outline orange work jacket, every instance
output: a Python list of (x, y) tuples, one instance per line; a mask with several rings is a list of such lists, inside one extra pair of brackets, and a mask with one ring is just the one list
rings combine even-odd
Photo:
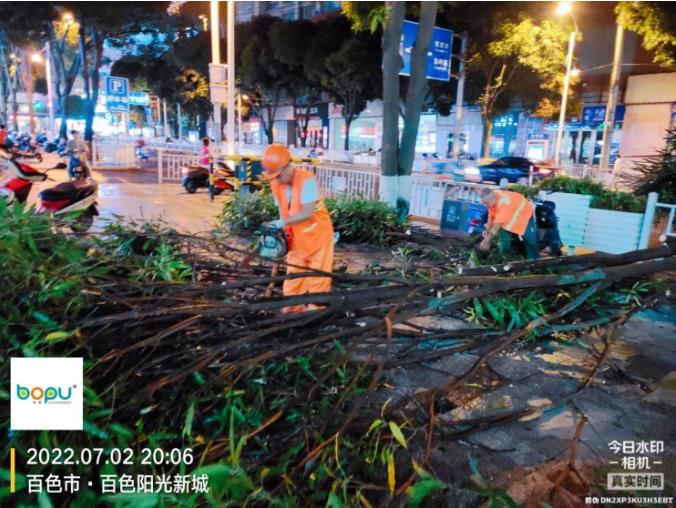
[(508, 191), (496, 191), (497, 199), (496, 204), (488, 209), (489, 215), (493, 223), (498, 225), (503, 229), (514, 234), (521, 235), (525, 233), (528, 224), (534, 214), (534, 207), (523, 195), (516, 192)]
[[(333, 242), (333, 227), (330, 216), (324, 202), (320, 191), (319, 199), (315, 205), (314, 212), (311, 218), (300, 223), (285, 226), (290, 238), (290, 249), (302, 256), (309, 256), (317, 251), (328, 242)], [(287, 196), (287, 185), (281, 183), (276, 179), (272, 180), (271, 185), (272, 192), (279, 206), (281, 218), (286, 220), (290, 216), (294, 215), (300, 211), (302, 207), (300, 200), (303, 185), (308, 179), (315, 178), (314, 173), (296, 167), (291, 188), (291, 199), (289, 203)]]

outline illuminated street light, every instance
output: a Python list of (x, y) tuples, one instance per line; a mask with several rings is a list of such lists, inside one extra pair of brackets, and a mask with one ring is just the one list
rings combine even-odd
[(581, 73), (581, 70), (577, 68), (573, 69), (572, 68), (571, 75), (573, 77), (579, 77)]
[(44, 62), (44, 60), (41, 54), (39, 53), (33, 53), (30, 58), (33, 63), (40, 64)]
[(572, 11), (572, 3), (567, 1), (563, 2), (560, 2), (558, 6), (556, 11), (558, 15), (566, 15), (571, 13)]
[(575, 41), (578, 31), (578, 27), (572, 12), (572, 2), (561, 2), (557, 8), (557, 14), (562, 15), (567, 15), (572, 19), (574, 26), (574, 30), (570, 33), (568, 49), (566, 61), (566, 73), (564, 77), (560, 113), (554, 151), (555, 164), (559, 166), (560, 160), (560, 153), (564, 127), (566, 111), (570, 79), (573, 74), (572, 69), (573, 57)]

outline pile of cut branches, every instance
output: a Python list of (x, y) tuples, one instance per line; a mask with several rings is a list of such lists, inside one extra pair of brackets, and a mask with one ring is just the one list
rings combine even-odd
[[(133, 230), (118, 227), (80, 247), (88, 254), (86, 264), (98, 269), (78, 278), (68, 290), (77, 292), (77, 307), (70, 308), (61, 300), (47, 301), (40, 312), (65, 332), (50, 339), (21, 328), (14, 314), (7, 328), (13, 331), (9, 357), (30, 342), (30, 350), (46, 356), (84, 356), (86, 370), (85, 433), (65, 436), (59, 446), (192, 447), (200, 459), (194, 466), (211, 474), (212, 490), (205, 499), (213, 504), (324, 505), (381, 504), (399, 495), (419, 500), (444, 485), (434, 481), (424, 469), (434, 430), (434, 411), (429, 409), (477, 375), (488, 358), (522, 341), (564, 327), (568, 332), (621, 323), (650, 296), (593, 306), (591, 302), (601, 294), (609, 295), (657, 273), (676, 269), (675, 245), (620, 255), (592, 254), (459, 270), (453, 259), (419, 275), (414, 266), (405, 271), (381, 268), (375, 273), (334, 273), (334, 290), (328, 294), (265, 298), (266, 287), (299, 275), (271, 275), (267, 261), (241, 264), (247, 253), (211, 237), (187, 236), (152, 228)], [(409, 365), (472, 350), (480, 357), (464, 376), (382, 406), (378, 393), (388, 368)], [(536, 290), (552, 301), (517, 325), (492, 321), (493, 328), (471, 326), (450, 332), (415, 322), (426, 316), (464, 316), (467, 309), (507, 296), (525, 295)], [(463, 435), (486, 426), (485, 420), (448, 423), (451, 435)], [(7, 444), (23, 455), (34, 442), (28, 433), (16, 433)], [(302, 314), (283, 314), (283, 307), (313, 303), (320, 309)], [(48, 229), (41, 229), (36, 252), (45, 251), (50, 240)], [(441, 339), (455, 339), (450, 346), (425, 348)], [(427, 452), (417, 456), (410, 443), (419, 443)], [(69, 248), (77, 249), (81, 240), (69, 240)], [(6, 357), (2, 361), (3, 375), (8, 368)], [(302, 276), (326, 276), (316, 271)], [(508, 414), (505, 421), (524, 415)]]

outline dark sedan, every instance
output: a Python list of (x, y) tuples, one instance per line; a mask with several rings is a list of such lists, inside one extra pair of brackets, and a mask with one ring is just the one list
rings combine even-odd
[(504, 178), (510, 183), (514, 183), (528, 181), (530, 168), (533, 167), (533, 180), (537, 181), (552, 175), (549, 170), (543, 170), (530, 160), (522, 157), (502, 157), (489, 164), (481, 165), (477, 168), (482, 181), (490, 181), (498, 183)]

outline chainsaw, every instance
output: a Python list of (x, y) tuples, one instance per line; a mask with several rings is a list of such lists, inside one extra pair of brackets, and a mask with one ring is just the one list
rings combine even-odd
[(289, 241), (288, 237), (284, 229), (271, 226), (264, 226), (261, 229), (261, 235), (259, 239), (258, 250), (258, 254), (262, 257), (274, 260), (278, 260), (282, 258), (287, 254)]

